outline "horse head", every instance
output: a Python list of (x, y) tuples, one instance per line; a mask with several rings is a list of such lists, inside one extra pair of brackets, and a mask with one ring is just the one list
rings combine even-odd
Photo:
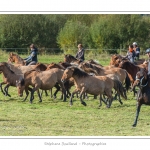
[(139, 86), (141, 88), (145, 87), (148, 83), (148, 79), (147, 72), (145, 69), (142, 69), (136, 73), (136, 78), (133, 84), (131, 91), (133, 91), (133, 88), (134, 90), (136, 86)]
[(64, 84), (68, 79), (72, 77), (74, 71), (74, 67), (69, 67), (67, 68), (66, 68), (61, 79), (61, 80)]

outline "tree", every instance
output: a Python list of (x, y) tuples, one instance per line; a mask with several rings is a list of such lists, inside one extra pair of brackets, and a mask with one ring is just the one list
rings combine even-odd
[(87, 45), (87, 36), (89, 35), (89, 31), (87, 26), (83, 23), (79, 22), (80, 21), (75, 22), (71, 20), (68, 20), (65, 25), (64, 28), (61, 29), (58, 35), (57, 40), (57, 41), (60, 46), (60, 48), (64, 50), (72, 48), (70, 49), (76, 49), (78, 44), (81, 43), (85, 46)]

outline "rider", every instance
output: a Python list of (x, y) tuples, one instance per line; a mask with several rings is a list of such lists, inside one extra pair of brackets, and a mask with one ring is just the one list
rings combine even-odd
[(82, 61), (84, 61), (84, 50), (82, 44), (78, 44), (78, 51), (75, 57), (76, 58)]
[(129, 45), (129, 49), (126, 56), (124, 57), (127, 58), (131, 61), (130, 62), (134, 63), (135, 51), (133, 49), (133, 45)]
[(146, 51), (146, 53), (148, 56), (148, 73), (150, 79), (150, 49), (149, 47)]
[(135, 55), (136, 60), (139, 60), (140, 49), (135, 41), (134, 43), (133, 41), (133, 47), (136, 54)]
[(38, 49), (33, 45), (35, 44), (31, 44), (30, 47), (31, 51), (29, 56), (26, 58), (24, 60), (27, 66), (28, 65), (35, 65), (38, 61), (37, 57), (37, 53)]

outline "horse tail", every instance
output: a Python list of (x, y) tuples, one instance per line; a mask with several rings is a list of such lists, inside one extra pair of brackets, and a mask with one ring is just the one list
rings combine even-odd
[(125, 99), (127, 99), (126, 92), (126, 91), (122, 84), (119, 80), (113, 79), (114, 83), (114, 88), (117, 92), (118, 93)]
[(131, 84), (130, 79), (126, 70), (125, 69), (126, 74), (125, 83), (126, 90), (128, 91)]

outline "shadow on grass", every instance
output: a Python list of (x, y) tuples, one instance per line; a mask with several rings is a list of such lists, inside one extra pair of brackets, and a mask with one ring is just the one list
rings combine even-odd
[(17, 120), (12, 120), (0, 118), (0, 121), (15, 121)]

